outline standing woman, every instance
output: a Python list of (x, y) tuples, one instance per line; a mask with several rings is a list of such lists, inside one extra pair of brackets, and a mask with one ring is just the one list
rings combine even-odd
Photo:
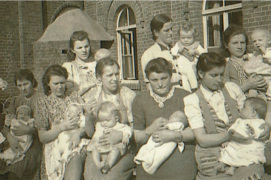
[[(56, 164), (53, 155), (54, 148), (56, 148), (54, 142), (57, 138), (60, 133), (74, 128), (77, 125), (75, 120), (67, 121), (64, 120), (66, 108), (72, 103), (79, 102), (78, 97), (79, 99), (78, 93), (75, 91), (69, 95), (67, 95), (66, 90), (66, 83), (68, 76), (67, 70), (59, 65), (52, 65), (47, 68), (42, 80), (43, 84), (44, 92), (46, 96), (38, 99), (37, 104), (36, 110), (35, 125), (37, 127), (40, 141), (44, 144), (43, 160), (42, 165), (42, 179), (62, 180), (63, 179), (80, 179), (82, 175), (83, 171), (83, 164), (85, 156), (85, 152), (79, 152), (81, 153), (74, 152), (69, 155), (69, 162), (64, 165), (65, 169), (59, 174), (57, 179), (50, 177), (52, 170)], [(79, 144), (80, 140), (85, 134), (84, 128), (81, 128), (78, 133), (74, 133), (70, 140), (73, 145)]]
[[(92, 111), (96, 114), (99, 107), (102, 102), (109, 101), (113, 102), (118, 109), (120, 113), (120, 122), (133, 126), (133, 119), (131, 109), (132, 103), (134, 98), (136, 94), (130, 89), (124, 86), (120, 86), (119, 75), (119, 67), (118, 63), (114, 60), (110, 58), (106, 58), (98, 61), (96, 68), (96, 74), (97, 78), (102, 84), (91, 90), (92, 96), (87, 100), (87, 104), (92, 104)], [(133, 168), (135, 167), (133, 160), (134, 156), (130, 148), (121, 158), (113, 168), (106, 174), (102, 174), (95, 164), (93, 160), (91, 152), (88, 152), (85, 164), (85, 168), (84, 175), (85, 180), (97, 180), (101, 179), (114, 180), (124, 180), (131, 179), (132, 177)], [(100, 142), (102, 146), (106, 146), (110, 143), (112, 144), (116, 144), (122, 141), (122, 133), (118, 131), (113, 131), (113, 130), (108, 133), (103, 135)], [(86, 123), (86, 132), (90, 138), (93, 134), (93, 123), (89, 124), (89, 120)]]
[(241, 26), (233, 25), (227, 28), (223, 33), (223, 42), (222, 44), (224, 49), (227, 54), (228, 55), (226, 55), (229, 59), (226, 66), (224, 77), (224, 81), (227, 82), (233, 82), (240, 86), (242, 90), (245, 94), (248, 90), (253, 89), (264, 88), (266, 85), (264, 78), (258, 75), (257, 76), (253, 75), (249, 76), (245, 71), (243, 67), (245, 63), (244, 56), (246, 52), (248, 43), (248, 37), (245, 31)]
[(151, 136), (154, 142), (159, 143), (165, 143), (172, 142), (179, 143), (184, 142), (185, 148), (183, 152), (179, 151), (177, 146), (167, 160), (163, 163), (161, 165), (154, 174), (149, 174), (144, 171), (143, 167), (138, 165), (137, 168), (136, 175), (138, 180), (154, 179), (164, 179), (173, 180), (177, 179), (194, 180), (196, 176), (197, 168), (194, 155), (195, 149), (194, 135), (190, 128), (186, 127), (184, 131), (172, 131), (164, 128), (170, 117), (175, 111), (184, 111), (184, 105), (183, 98), (189, 94), (189, 92), (171, 85), (172, 64), (163, 58), (157, 58), (150, 61), (147, 65), (145, 71), (147, 77), (150, 83), (150, 87), (149, 91), (142, 92), (141, 94), (136, 97), (133, 103), (132, 110), (134, 122), (134, 132), (136, 143), (138, 148), (145, 144)]
[(95, 75), (95, 71), (96, 61), (90, 56), (91, 54), (90, 40), (87, 33), (84, 31), (75, 31), (72, 35), (70, 39), (69, 45), (70, 49), (68, 55), (68, 57), (71, 62), (65, 62), (62, 66), (67, 69), (68, 73), (67, 85), (69, 90), (78, 90), (83, 88), (87, 88), (87, 89), (95, 86), (96, 80)]
[[(0, 161), (0, 179), (34, 179), (34, 176), (37, 177), (39, 176), (40, 165), (41, 159), (41, 144), (38, 138), (36, 129), (22, 124), (13, 130), (16, 134), (14, 135), (20, 136), (30, 134), (28, 135), (33, 135), (33, 143), (30, 148), (26, 153), (26, 155), (23, 160), (11, 165), (7, 166), (4, 161)], [(36, 80), (32, 72), (28, 69), (20, 69), (15, 75), (14, 80), (15, 84), (20, 92), (20, 95), (14, 98), (11, 102), (7, 110), (8, 114), (6, 116), (5, 121), (5, 125), (2, 131), (6, 138), (11, 148), (21, 148), (18, 140), (10, 134), (9, 128), (11, 119), (15, 117), (15, 113), (17, 108), (22, 105), (28, 105), (31, 109), (33, 113), (35, 109), (35, 104), (37, 100), (43, 93), (37, 93), (35, 89), (38, 85)], [(34, 118), (35, 114), (31, 114)], [(3, 175), (6, 174), (6, 176)]]
[[(150, 23), (151, 33), (152, 31), (152, 37), (155, 42), (155, 43), (144, 52), (141, 58), (142, 71), (144, 72), (146, 67), (147, 63), (151, 60), (158, 57), (161, 57), (171, 62), (173, 65), (172, 83), (178, 84), (179, 86), (180, 79), (181, 81), (180, 75), (176, 72), (177, 68), (175, 68), (177, 62), (173, 60), (173, 56), (171, 54), (170, 49), (172, 45), (173, 38), (173, 34), (172, 30), (173, 24), (171, 18), (164, 14), (159, 14), (155, 16), (154, 16)], [(149, 82), (148, 79), (144, 73), (144, 80), (147, 84)]]

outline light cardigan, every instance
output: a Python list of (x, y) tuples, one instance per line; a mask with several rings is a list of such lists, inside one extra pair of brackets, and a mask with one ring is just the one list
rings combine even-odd
[[(141, 58), (141, 62), (143, 75), (144, 79), (145, 82), (149, 82), (147, 78), (145, 73), (145, 69), (149, 61), (156, 58), (161, 57), (172, 63), (172, 66), (173, 64), (175, 70), (177, 70), (176, 65), (176, 60), (173, 60), (173, 57), (169, 49), (163, 48), (157, 43), (155, 43), (155, 44), (148, 48), (143, 54)], [(172, 74), (172, 82), (177, 82), (182, 79), (181, 78), (181, 77), (177, 72)]]

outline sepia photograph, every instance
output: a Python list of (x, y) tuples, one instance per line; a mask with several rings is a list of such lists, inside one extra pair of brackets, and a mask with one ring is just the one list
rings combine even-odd
[(271, 17), (271, 1), (265, 0), (77, 0), (0, 0), (0, 172), (0, 180), (271, 180)]

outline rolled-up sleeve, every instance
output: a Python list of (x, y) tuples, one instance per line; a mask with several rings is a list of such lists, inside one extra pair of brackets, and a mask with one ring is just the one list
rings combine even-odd
[(199, 100), (196, 94), (192, 94), (187, 96), (184, 98), (184, 110), (185, 114), (187, 117), (189, 124), (191, 128), (191, 129), (195, 129), (204, 127), (204, 118), (203, 118), (201, 109), (199, 104)]
[(244, 101), (246, 100), (246, 96), (245, 95), (241, 89), (236, 83), (231, 82), (227, 82), (226, 81), (225, 86), (227, 89), (231, 97), (236, 100), (238, 107), (239, 110), (243, 108)]

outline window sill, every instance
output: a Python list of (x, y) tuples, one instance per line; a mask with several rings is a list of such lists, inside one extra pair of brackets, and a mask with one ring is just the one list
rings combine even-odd
[(133, 90), (141, 90), (141, 85), (139, 80), (121, 80), (121, 84), (124, 85)]

